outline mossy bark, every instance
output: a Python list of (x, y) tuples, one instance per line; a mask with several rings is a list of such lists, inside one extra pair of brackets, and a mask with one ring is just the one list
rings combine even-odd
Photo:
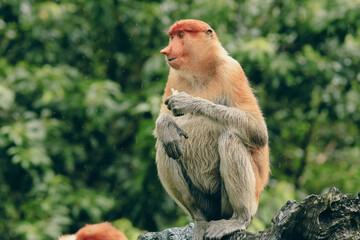
[[(348, 239), (360, 239), (360, 192), (356, 197), (348, 194), (343, 194), (335, 188), (331, 188), (327, 193), (320, 195), (311, 195), (299, 203), (290, 199), (272, 219), (270, 227), (258, 233), (243, 232), (236, 232), (223, 238), (229, 240), (238, 240), (242, 239), (251, 240), (258, 240), (262, 239), (271, 240), (289, 240), (287, 239), (298, 240), (306, 239), (313, 240), (320, 240), (325, 239), (329, 240)], [(137, 240), (149, 240), (151, 239), (164, 240), (170, 239), (175, 240), (190, 240), (193, 236), (193, 224), (191, 223), (182, 228), (170, 228), (158, 233), (147, 233), (139, 236)]]

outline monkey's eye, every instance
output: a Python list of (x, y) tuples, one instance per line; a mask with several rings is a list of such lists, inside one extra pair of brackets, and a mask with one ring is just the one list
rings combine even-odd
[(172, 35), (171, 33), (170, 38), (173, 39), (174, 37), (173, 33)]
[(183, 31), (182, 33), (181, 31), (178, 36), (180, 37), (178, 38), (182, 38), (184, 35)]

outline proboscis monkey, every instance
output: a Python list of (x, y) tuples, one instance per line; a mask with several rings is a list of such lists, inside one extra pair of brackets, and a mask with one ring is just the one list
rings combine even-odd
[(172, 25), (168, 32), (170, 39), (169, 45), (161, 51), (170, 67), (170, 71), (163, 98), (164, 102), (161, 108), (161, 112), (156, 122), (156, 127), (154, 133), (157, 138), (156, 146), (157, 150), (156, 159), (159, 177), (164, 187), (169, 194), (184, 211), (191, 216), (195, 224), (194, 239), (218, 239), (235, 231), (246, 229), (251, 222), (252, 216), (256, 213), (260, 194), (269, 179), (269, 155), (267, 127), (256, 99), (242, 68), (238, 62), (230, 57), (219, 41), (215, 32), (207, 23), (197, 20), (181, 20)]
[(86, 225), (86, 226), (80, 229), (76, 234), (68, 235), (63, 236), (58, 239), (61, 240), (127, 240), (126, 236), (120, 231), (107, 222), (102, 222), (104, 223)]

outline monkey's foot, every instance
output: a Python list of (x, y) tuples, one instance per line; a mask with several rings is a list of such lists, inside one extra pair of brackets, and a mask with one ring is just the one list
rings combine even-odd
[(228, 220), (225, 220), (211, 221), (205, 233), (205, 239), (212, 240), (217, 240), (236, 231), (246, 230), (246, 225), (243, 221), (236, 219), (232, 219)]
[(209, 225), (209, 222), (205, 221), (201, 221), (197, 220), (199, 221), (194, 221), (194, 235), (193, 240), (203, 240), (203, 238), (205, 234), (205, 232)]

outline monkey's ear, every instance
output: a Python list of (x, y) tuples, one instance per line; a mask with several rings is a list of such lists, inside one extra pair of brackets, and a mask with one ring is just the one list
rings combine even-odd
[(207, 29), (206, 33), (211, 37), (212, 40), (213, 37), (213, 30), (211, 29)]

